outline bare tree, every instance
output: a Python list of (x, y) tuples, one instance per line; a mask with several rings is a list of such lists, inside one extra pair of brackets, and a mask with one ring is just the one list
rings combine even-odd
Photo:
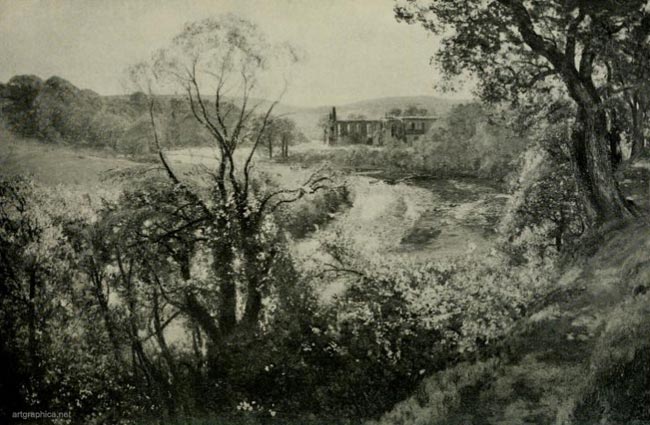
[[(183, 303), (179, 306), (202, 330), (213, 345), (219, 345), (222, 340), (237, 331), (255, 329), (258, 325), (262, 304), (262, 290), (272, 283), (272, 274), (282, 250), (269, 241), (278, 238), (272, 235), (272, 215), (279, 208), (332, 185), (332, 179), (322, 172), (313, 173), (300, 187), (292, 189), (261, 190), (255, 183), (253, 170), (255, 153), (267, 134), (273, 117), (273, 111), (287, 86), (288, 76), (285, 70), (299, 59), (290, 46), (270, 44), (254, 24), (231, 15), (217, 19), (208, 19), (188, 24), (169, 46), (156, 52), (151, 63), (135, 65), (131, 70), (132, 77), (152, 93), (152, 87), (182, 89), (196, 121), (210, 134), (218, 153), (216, 167), (210, 171), (212, 187), (209, 196), (202, 195), (183, 179), (166, 156), (156, 130), (155, 108), (156, 96), (150, 96), (150, 115), (156, 145), (162, 165), (176, 188), (201, 213), (176, 222), (176, 228), (156, 234), (156, 241), (164, 241), (181, 233), (190, 234), (201, 225), (202, 242), (208, 246), (212, 256), (212, 271), (219, 286), (212, 298), (192, 285), (184, 285)], [(183, 255), (177, 256), (183, 279), (190, 282), (192, 248)], [(276, 89), (275, 101), (267, 102), (255, 97), (269, 89)]]

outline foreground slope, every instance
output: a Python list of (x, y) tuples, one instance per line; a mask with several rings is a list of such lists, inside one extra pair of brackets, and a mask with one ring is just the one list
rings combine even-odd
[(650, 423), (650, 295), (646, 292), (650, 284), (650, 225), (636, 223), (608, 231), (597, 241), (592, 241), (595, 252), (567, 268), (550, 298), (518, 326), (508, 339), (476, 361), (463, 363), (429, 377), (411, 398), (397, 405), (378, 422), (385, 424), (606, 424)]

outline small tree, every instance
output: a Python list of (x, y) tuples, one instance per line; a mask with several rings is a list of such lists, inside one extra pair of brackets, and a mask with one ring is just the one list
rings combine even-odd
[(388, 112), (388, 116), (394, 117), (398, 117), (402, 115), (402, 110), (399, 108), (393, 108)]
[(289, 146), (293, 144), (297, 141), (299, 136), (299, 132), (294, 121), (288, 118), (281, 118), (276, 123), (279, 128), (279, 134), (281, 145), (281, 157), (286, 160), (289, 156)]
[(288, 158), (289, 150), (289, 146), (295, 142), (298, 138), (300, 133), (298, 130), (294, 121), (285, 117), (270, 117), (265, 125), (263, 116), (253, 121), (253, 131), (262, 131), (262, 126), (265, 126), (261, 144), (266, 145), (269, 158), (273, 158), (274, 148), (279, 141), (280, 146), (280, 155), (283, 159)]
[(415, 105), (409, 105), (404, 112), (405, 117), (406, 116), (425, 116), (428, 114), (428, 110), (425, 108), (420, 108), (419, 106)]

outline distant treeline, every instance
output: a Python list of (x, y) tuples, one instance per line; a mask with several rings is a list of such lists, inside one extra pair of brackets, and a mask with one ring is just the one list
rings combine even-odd
[[(90, 90), (82, 90), (64, 79), (54, 76), (45, 81), (34, 75), (13, 76), (6, 84), (0, 84), (0, 121), (10, 130), (22, 136), (35, 138), (51, 143), (58, 143), (110, 150), (129, 155), (145, 154), (155, 150), (153, 129), (150, 114), (151, 98), (142, 92), (121, 96), (102, 96)], [(165, 148), (208, 145), (210, 139), (205, 130), (195, 119), (188, 103), (183, 97), (170, 96), (154, 96), (154, 114), (157, 132), (162, 144)], [(238, 110), (236, 106), (232, 105), (233, 110)]]
[[(90, 90), (82, 90), (62, 78), (54, 76), (44, 81), (33, 75), (13, 76), (6, 85), (0, 85), (0, 104), (3, 123), (11, 130), (23, 136), (36, 138), (49, 142), (109, 149), (122, 153), (131, 154), (146, 153), (152, 149), (153, 134), (149, 113), (149, 97), (140, 91), (127, 96), (101, 96)], [(201, 129), (194, 121), (183, 100), (169, 96), (156, 98), (155, 115), (165, 146), (205, 145), (206, 141)]]

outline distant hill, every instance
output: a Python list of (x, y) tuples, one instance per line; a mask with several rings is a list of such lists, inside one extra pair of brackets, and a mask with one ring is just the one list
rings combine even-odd
[(313, 139), (319, 139), (323, 136), (318, 124), (319, 120), (330, 112), (332, 107), (336, 107), (338, 118), (345, 119), (349, 114), (363, 115), (370, 119), (380, 118), (393, 109), (398, 108), (403, 110), (413, 105), (427, 110), (429, 114), (444, 118), (455, 105), (472, 102), (472, 100), (455, 100), (445, 99), (433, 96), (403, 96), (399, 97), (389, 97), (369, 99), (347, 104), (337, 105), (330, 105), (315, 107), (299, 107), (280, 104), (277, 108), (278, 113), (283, 114), (293, 119), (306, 135)]
[[(142, 153), (150, 150), (153, 137), (149, 121), (147, 100), (143, 93), (113, 96), (102, 96), (90, 90), (83, 90), (56, 75), (45, 80), (33, 75), (13, 76), (6, 84), (0, 83), (0, 119), (7, 127), (18, 134), (51, 142), (61, 142), (71, 145), (80, 145), (96, 148), (103, 148), (125, 153)], [(341, 119), (351, 114), (363, 115), (369, 118), (378, 118), (395, 108), (405, 109), (410, 106), (426, 109), (429, 114), (444, 118), (454, 105), (467, 102), (437, 98), (432, 96), (406, 96), (371, 99), (342, 105), (326, 105), (317, 107), (301, 107), (280, 103), (275, 106), (274, 115), (286, 117), (294, 120), (299, 130), (310, 139), (320, 139), (323, 135), (318, 123), (335, 106)], [(196, 122), (189, 107), (181, 95), (160, 95), (156, 113), (160, 134), (166, 145), (175, 147), (207, 144), (209, 139), (201, 125)], [(263, 99), (249, 99), (249, 106), (257, 105), (260, 113), (264, 113), (273, 102)], [(233, 98), (228, 100), (236, 105), (240, 102)]]
[(453, 106), (460, 104), (473, 102), (469, 99), (465, 100), (457, 100), (445, 99), (433, 96), (403, 96), (399, 97), (389, 97), (373, 99), (356, 102), (338, 107), (337, 110), (345, 114), (354, 113), (362, 113), (372, 118), (379, 118), (392, 109), (398, 108), (403, 110), (412, 105), (427, 109), (430, 115), (438, 115), (443, 116), (447, 114)]
[[(323, 136), (318, 124), (319, 120), (328, 115), (332, 107), (336, 107), (339, 118), (344, 119), (350, 114), (363, 115), (370, 119), (377, 119), (382, 117), (391, 110), (397, 108), (404, 110), (410, 106), (415, 106), (426, 109), (430, 115), (445, 117), (455, 105), (474, 102), (470, 99), (453, 100), (430, 96), (402, 96), (398, 97), (388, 97), (368, 99), (346, 104), (336, 105), (327, 105), (312, 107), (298, 106), (279, 102), (274, 109), (274, 115), (286, 117), (293, 119), (300, 130), (311, 139), (319, 139)], [(249, 99), (249, 105), (258, 105), (259, 112), (264, 112), (271, 106), (272, 101), (264, 99)], [(181, 99), (183, 96), (160, 96), (164, 98), (172, 98)], [(239, 99), (227, 99), (236, 104), (240, 103)], [(128, 96), (113, 96), (117, 98), (125, 98)], [(211, 101), (215, 100), (211, 97), (207, 97)]]

